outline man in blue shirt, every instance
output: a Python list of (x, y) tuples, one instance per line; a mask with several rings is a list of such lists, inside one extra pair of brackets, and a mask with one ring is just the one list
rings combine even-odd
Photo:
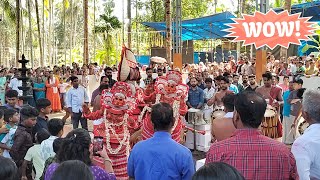
[(87, 124), (87, 120), (82, 116), (82, 110), (83, 112), (82, 105), (85, 103), (89, 104), (89, 98), (85, 89), (81, 86), (79, 86), (79, 84), (78, 77), (74, 76), (73, 75), (70, 79), (72, 83), (73, 88), (70, 89), (67, 93), (67, 101), (66, 103), (70, 113), (71, 113), (71, 118), (73, 126), (73, 130), (74, 129), (78, 128), (79, 122), (80, 121), (82, 128), (88, 130)]
[(197, 78), (193, 77), (190, 79), (190, 84), (191, 86), (188, 93), (188, 98), (187, 103), (186, 103), (189, 108), (201, 109), (204, 104), (204, 93), (202, 89), (197, 86), (198, 84)]
[(190, 180), (195, 171), (192, 155), (189, 149), (178, 143), (174, 141), (171, 137), (171, 131), (174, 125), (173, 110), (169, 104), (165, 103), (160, 103), (152, 106), (151, 116), (151, 120), (154, 126), (155, 133), (152, 138), (140, 142), (135, 145), (132, 150), (129, 157), (128, 162), (128, 173), (129, 177), (138, 180), (151, 180), (149, 179), (158, 180)]
[(294, 133), (295, 133), (291, 126), (293, 122), (294, 119), (290, 118), (291, 106), (291, 105), (288, 101), (290, 93), (294, 90), (294, 85), (293, 81), (290, 81), (289, 84), (289, 90), (285, 91), (283, 94), (283, 102), (284, 100), (283, 109), (283, 134), (282, 142), (289, 145), (293, 143), (294, 141)]

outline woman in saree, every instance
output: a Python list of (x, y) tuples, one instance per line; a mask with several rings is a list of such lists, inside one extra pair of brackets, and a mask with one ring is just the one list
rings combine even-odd
[(42, 78), (41, 76), (37, 76), (34, 83), (33, 84), (33, 88), (35, 97), (35, 101), (36, 101), (41, 98), (46, 98), (46, 90), (45, 83), (44, 83)]
[(53, 112), (57, 112), (61, 111), (61, 104), (60, 97), (58, 89), (59, 83), (59, 79), (55, 77), (52, 71), (51, 71), (45, 85), (47, 89), (46, 90), (46, 98), (50, 100)]

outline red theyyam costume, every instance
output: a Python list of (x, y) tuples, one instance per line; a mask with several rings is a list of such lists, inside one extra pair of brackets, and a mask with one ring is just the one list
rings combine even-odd
[[(161, 77), (157, 78), (155, 85), (155, 93), (156, 98), (155, 103), (164, 102), (172, 105), (175, 122), (172, 129), (172, 138), (177, 142), (181, 142), (181, 136), (183, 132), (184, 127), (184, 123), (181, 121), (187, 112), (187, 108), (185, 100), (186, 96), (187, 96), (189, 87), (182, 83), (182, 77), (180, 73), (176, 71), (169, 71), (165, 77)], [(150, 114), (151, 108), (146, 106), (143, 110), (139, 119), (143, 119), (142, 132), (142, 139), (147, 139), (153, 136), (154, 132), (153, 125), (150, 118)], [(143, 116), (146, 112), (146, 116), (143, 118)], [(151, 98), (149, 97), (145, 97), (146, 99)], [(154, 94), (150, 94), (152, 97)]]
[[(130, 117), (131, 112), (129, 107), (134, 105), (128, 99), (132, 94), (131, 88), (129, 84), (124, 82), (116, 82), (109, 93), (107, 90), (103, 91), (101, 101), (101, 109), (95, 112), (90, 113), (88, 108), (85, 113), (85, 117), (89, 119), (100, 119), (101, 124), (96, 123), (94, 129), (94, 136), (101, 136), (104, 138), (104, 142), (105, 148), (109, 156), (112, 161), (112, 165), (117, 179), (128, 179), (127, 172), (127, 159), (129, 155), (130, 147), (130, 130), (137, 127), (136, 121), (132, 120)], [(104, 168), (104, 160), (96, 156), (94, 159), (96, 163)]]

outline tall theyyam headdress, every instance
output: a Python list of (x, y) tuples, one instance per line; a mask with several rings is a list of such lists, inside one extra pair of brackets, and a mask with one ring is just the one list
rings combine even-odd
[(137, 65), (137, 62), (135, 58), (134, 54), (131, 50), (124, 46), (122, 48), (121, 56), (121, 60), (118, 67), (118, 81), (123, 81), (123, 82), (128, 80), (131, 81), (135, 81), (140, 79), (140, 73), (139, 69)]
[(180, 72), (176, 71), (169, 71), (168, 73), (167, 71), (166, 78), (168, 81), (173, 81), (177, 83), (175, 84), (179, 84), (182, 83), (182, 74)]

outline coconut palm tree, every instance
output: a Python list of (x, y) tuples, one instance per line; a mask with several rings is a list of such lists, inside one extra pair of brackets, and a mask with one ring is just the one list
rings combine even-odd
[(39, 11), (38, 0), (35, 0), (35, 4), (36, 16), (37, 25), (38, 39), (39, 43), (40, 55), (40, 66), (43, 67), (44, 65), (43, 53), (42, 44), (41, 32), (40, 27), (40, 22)]

